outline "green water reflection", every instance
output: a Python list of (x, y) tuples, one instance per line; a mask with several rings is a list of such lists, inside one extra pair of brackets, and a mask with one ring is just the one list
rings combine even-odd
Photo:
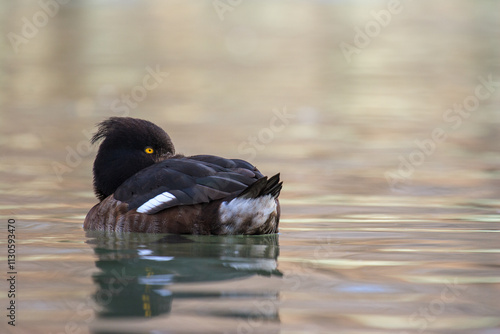
[[(282, 277), (281, 272), (276, 268), (279, 252), (278, 235), (260, 236), (244, 236), (222, 237), (162, 235), (120, 234), (101, 232), (87, 232), (88, 242), (92, 247), (97, 257), (96, 266), (99, 270), (93, 277), (97, 290), (93, 297), (99, 307), (98, 315), (102, 317), (153, 317), (171, 312), (174, 299), (198, 300), (202, 303), (205, 298), (217, 299), (260, 298), (269, 297), (276, 298), (277, 291), (261, 294), (242, 291), (221, 291), (213, 293), (205, 293), (185, 291), (170, 292), (169, 287), (179, 283), (201, 283), (248, 278), (254, 275)], [(253, 314), (233, 314), (229, 308), (225, 316), (249, 317)], [(278, 314), (273, 314), (274, 321), (278, 319)], [(271, 319), (268, 313), (265, 318)]]

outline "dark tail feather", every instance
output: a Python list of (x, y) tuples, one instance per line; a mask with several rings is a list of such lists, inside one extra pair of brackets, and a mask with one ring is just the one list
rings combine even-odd
[(238, 197), (241, 198), (256, 198), (261, 196), (270, 195), (274, 198), (278, 197), (282, 188), (282, 183), (279, 178), (280, 174), (278, 173), (270, 178), (264, 177), (258, 180), (243, 191)]
[(282, 182), (280, 182), (280, 174), (278, 173), (269, 179), (266, 185), (266, 186), (261, 194), (261, 196), (267, 195), (269, 194), (273, 196), (271, 197), (277, 198), (279, 195), (282, 188)]

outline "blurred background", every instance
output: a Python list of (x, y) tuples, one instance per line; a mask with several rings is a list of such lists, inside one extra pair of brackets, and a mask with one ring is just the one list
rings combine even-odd
[[(46, 321), (49, 310), (67, 310), (62, 319), (72, 319), (75, 302), (89, 295), (92, 288), (89, 271), (94, 270), (94, 253), (85, 243), (81, 224), (88, 209), (97, 202), (92, 192), (91, 173), (96, 147), (88, 146), (95, 124), (113, 115), (148, 119), (169, 132), (179, 154), (212, 154), (252, 161), (265, 175), (281, 172), (283, 178), (280, 270), (314, 281), (322, 290), (304, 284), (288, 293), (273, 283), (285, 305), (279, 313), (283, 328), (330, 331), (333, 317), (338, 328), (415, 330), (415, 326), (405, 319), (433, 298), (428, 285), (410, 288), (420, 291), (416, 297), (386, 304), (384, 309), (402, 313), (389, 321), (387, 311), (367, 309), (365, 301), (349, 309), (357, 315), (344, 316), (345, 301), (360, 298), (357, 286), (328, 301), (313, 303), (324, 298), (325, 285), (334, 288), (333, 280), (363, 280), (378, 277), (383, 284), (395, 283), (380, 273), (398, 272), (397, 279), (404, 286), (404, 275), (426, 275), (417, 269), (430, 265), (428, 273), (439, 284), (441, 277), (461, 277), (472, 267), (489, 266), (499, 258), (492, 234), (461, 236), (442, 230), (444, 240), (431, 242), (433, 228), (450, 228), (450, 224), (462, 230), (498, 230), (500, 93), (500, 1), (152, 1), (85, 0), (0, 1), (0, 214), (23, 222), (25, 244), (21, 251), (25, 257), (25, 314), (31, 314), (33, 323)], [(369, 271), (342, 271), (351, 260), (386, 259), (392, 252), (382, 252), (380, 240), (400, 238), (402, 248), (420, 251), (426, 245), (442, 255), (462, 248), (495, 250), (481, 253), (484, 266), (474, 261), (450, 267), (465, 270), (446, 275), (432, 271), (434, 259), (421, 258), (413, 267), (372, 263)], [(487, 286), (493, 290), (475, 295), (473, 287), (467, 303), (473, 310), (477, 303), (491, 305), (468, 321), (478, 333), (498, 325), (498, 305), (489, 296), (498, 295), (497, 272), (484, 270), (483, 281), (464, 280), (470, 283), (497, 282)], [(464, 324), (453, 321), (473, 312), (446, 309), (452, 320), (427, 323), (428, 327), (456, 333)], [(50, 290), (53, 282), (61, 280), (60, 271), (66, 272), (67, 295), (40, 295), (38, 283)], [(344, 258), (347, 263), (317, 262), (316, 245), (327, 245), (327, 256), (321, 258)], [(350, 240), (357, 246), (347, 249), (333, 250), (329, 245)], [(59, 272), (58, 278), (42, 274), (47, 267)], [(45, 329), (58, 330), (61, 324), (53, 319)], [(412, 234), (398, 235), (399, 231), (413, 228)], [(296, 318), (306, 307), (314, 311)], [(82, 271), (74, 274), (76, 260)], [(75, 287), (80, 286), (82, 292), (76, 296)], [(365, 313), (379, 318), (362, 317)]]
[[(390, 10), (389, 2), (301, 1), (201, 1), (68, 1), (64, 4), (48, 0), (40, 3), (21, 1), (2, 4), (1, 101), (2, 151), (5, 163), (27, 169), (36, 167), (35, 177), (44, 187), (31, 187), (33, 193), (47, 187), (66, 186), (81, 174), (89, 175), (93, 155), (77, 148), (79, 141), (87, 141), (96, 123), (110, 116), (128, 116), (148, 119), (162, 126), (172, 137), (179, 152), (187, 154), (209, 153), (251, 159), (269, 175), (281, 168), (285, 180), (300, 181), (298, 192), (329, 193), (391, 193), (385, 172), (397, 171), (402, 158), (409, 160), (409, 155), (419, 147), (414, 142), (430, 139), (435, 128), (442, 128), (447, 136), (400, 185), (404, 192), (429, 194), (446, 192), (447, 187), (475, 187), (489, 177), (488, 170), (497, 168), (497, 135), (499, 95), (500, 37), (497, 10), (499, 5), (494, 1), (401, 2)], [(447, 110), (463, 103), (481, 83), (479, 77), (496, 82), (489, 97), (483, 100), (465, 117)], [(275, 110), (285, 110), (288, 117), (268, 132)], [(57, 176), (53, 161), (71, 169), (55, 182), (50, 176)], [(79, 153), (71, 167), (67, 162), (68, 146)], [(150, 70), (161, 72), (160, 82), (146, 79)], [(457, 176), (469, 173), (469, 180)]]

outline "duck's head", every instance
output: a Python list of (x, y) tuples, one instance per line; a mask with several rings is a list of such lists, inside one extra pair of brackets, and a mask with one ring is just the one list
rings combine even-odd
[(175, 154), (174, 147), (170, 138), (166, 132), (151, 122), (139, 119), (124, 117), (112, 117), (98, 124), (98, 130), (94, 135), (91, 141), (93, 144), (102, 139), (94, 164), (93, 170), (94, 178), (94, 191), (97, 197), (101, 201), (110, 195), (126, 180), (141, 170)]

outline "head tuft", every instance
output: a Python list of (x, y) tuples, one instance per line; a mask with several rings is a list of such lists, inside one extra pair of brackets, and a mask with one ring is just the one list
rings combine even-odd
[(106, 146), (118, 145), (122, 147), (141, 147), (145, 144), (158, 147), (162, 149), (162, 154), (175, 154), (175, 150), (171, 140), (167, 133), (162, 129), (151, 122), (145, 120), (127, 117), (112, 117), (98, 124), (98, 130), (90, 140), (93, 145), (101, 139)]
[[(175, 150), (171, 140), (167, 133), (162, 129), (149, 121), (127, 117), (112, 117), (98, 124), (98, 130), (91, 139), (91, 143), (94, 144), (102, 140), (94, 164), (94, 190), (97, 197), (101, 200), (112, 194), (126, 180), (141, 170), (157, 162), (175, 154)], [(147, 153), (150, 151), (155, 153)]]

